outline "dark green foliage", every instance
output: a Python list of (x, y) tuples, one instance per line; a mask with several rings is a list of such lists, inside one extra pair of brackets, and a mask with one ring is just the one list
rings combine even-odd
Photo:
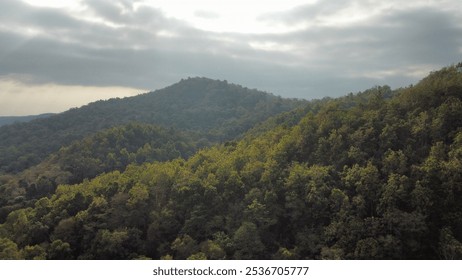
[(80, 108), (35, 121), (7, 126), (0, 128), (0, 190), (2, 194), (0, 201), (0, 223), (13, 210), (32, 205), (34, 199), (51, 194), (59, 184), (75, 184), (94, 177), (102, 173), (116, 170), (123, 171), (128, 164), (171, 160), (179, 157), (186, 158), (199, 149), (221, 141), (234, 139), (256, 124), (273, 115), (290, 110), (307, 102), (284, 99), (265, 93), (218, 81), (202, 78), (192, 78), (178, 83), (167, 88), (135, 97), (96, 102)]
[[(34, 199), (49, 195), (54, 192), (58, 184), (72, 184), (79, 183), (86, 179), (90, 179), (102, 173), (116, 170), (123, 171), (128, 164), (135, 163), (140, 164), (147, 162), (172, 160), (179, 157), (187, 158), (197, 149), (196, 142), (193, 137), (185, 133), (181, 133), (173, 129), (166, 129), (152, 125), (137, 123), (131, 123), (126, 125), (114, 127), (100, 132), (64, 147), (51, 155), (43, 162), (13, 177), (4, 177), (4, 181), (1, 185), (6, 190), (10, 188), (15, 191), (4, 192), (3, 199), (0, 203), (3, 211), (0, 215), (0, 221), (4, 220), (9, 209), (15, 206), (20, 207)], [(18, 193), (23, 194), (23, 200), (17, 202)]]
[[(200, 150), (188, 158), (178, 158), (169, 161), (138, 164), (136, 156), (126, 168), (106, 173), (74, 185), (59, 184), (50, 197), (37, 200), (31, 207), (21, 206), (22, 200), (18, 198), (16, 209), (10, 209), (4, 223), (0, 225), (0, 253), (2, 258), (123, 259), (354, 259), (462, 259), (462, 108), (462, 73), (454, 66), (431, 74), (417, 85), (392, 92), (388, 87), (378, 87), (356, 95), (317, 101), (306, 108), (276, 117), (254, 129), (243, 138)], [(111, 158), (116, 161), (133, 152), (128, 150)], [(4, 187), (13, 194), (14, 189)]]
[[(154, 124), (196, 133), (196, 137), (204, 138), (204, 144), (233, 139), (260, 122), (273, 115), (293, 109), (307, 103), (304, 101), (284, 99), (256, 90), (252, 90), (236, 85), (204, 78), (190, 78), (163, 89), (133, 97), (95, 102), (77, 109), (73, 109), (47, 118), (0, 127), (0, 174), (4, 172), (13, 173), (19, 172), (42, 161), (51, 153), (75, 141), (104, 129), (132, 122)], [(89, 162), (90, 166), (96, 163)]]
[(44, 118), (52, 116), (54, 114), (48, 113), (46, 114), (35, 115), (25, 116), (0, 116), (0, 126), (23, 122), (28, 122), (35, 119)]

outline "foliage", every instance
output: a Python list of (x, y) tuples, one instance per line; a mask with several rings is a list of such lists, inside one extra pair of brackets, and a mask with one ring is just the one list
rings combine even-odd
[(3, 258), (27, 258), (123, 259), (303, 259), (460, 259), (462, 255), (462, 74), (457, 67), (448, 67), (431, 74), (417, 85), (391, 92), (388, 87), (377, 87), (360, 94), (322, 101), (300, 113), (286, 114), (278, 121), (272, 120), (241, 139), (200, 150), (187, 159), (179, 158), (170, 161), (139, 164), (135, 161), (123, 171), (112, 171), (74, 185), (60, 184), (50, 197), (38, 199), (32, 207), (23, 207), (10, 212), (0, 227), (0, 253)]
[(264, 92), (249, 89), (223, 81), (219, 81), (202, 78), (190, 78), (163, 89), (133, 97), (95, 102), (77, 109), (72, 109), (63, 113), (25, 123), (19, 123), (0, 127), (0, 173), (17, 173), (41, 162), (51, 153), (58, 151), (61, 147), (70, 145), (74, 140), (79, 140), (102, 130), (132, 122), (160, 125), (165, 127), (194, 133), (198, 139), (203, 138), (203, 144), (215, 143), (219, 141), (231, 140), (242, 134), (256, 124), (271, 116), (302, 106), (306, 101), (283, 99)]

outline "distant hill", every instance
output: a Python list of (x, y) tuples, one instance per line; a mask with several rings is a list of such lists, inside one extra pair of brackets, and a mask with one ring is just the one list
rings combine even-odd
[(28, 122), (35, 119), (50, 117), (50, 116), (55, 115), (51, 113), (47, 113), (45, 114), (36, 115), (22, 116), (0, 116), (0, 127), (6, 125), (23, 122)]
[(152, 92), (132, 97), (95, 102), (80, 108), (76, 108), (47, 118), (38, 119), (25, 123), (21, 123), (0, 127), (0, 173), (14, 173), (19, 172), (44, 160), (49, 154), (74, 141), (107, 128), (135, 121), (141, 123), (154, 124), (195, 133), (204, 145), (233, 139), (260, 122), (271, 116), (304, 105), (306, 101), (291, 99), (284, 99), (265, 92), (250, 89), (224, 81), (220, 81), (203, 78), (189, 78), (166, 88)]

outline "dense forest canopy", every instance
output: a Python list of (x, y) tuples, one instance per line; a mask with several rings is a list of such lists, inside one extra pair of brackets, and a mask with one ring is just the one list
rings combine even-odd
[(41, 162), (51, 153), (55, 152), (64, 146), (105, 129), (134, 122), (159, 125), (170, 128), (196, 133), (196, 137), (202, 140), (202, 145), (207, 145), (236, 138), (255, 125), (271, 116), (302, 106), (306, 101), (291, 99), (285, 99), (263, 92), (246, 88), (226, 82), (202, 78), (189, 78), (163, 89), (148, 93), (122, 99), (118, 98), (95, 102), (83, 107), (72, 109), (63, 113), (25, 123), (19, 123), (0, 127), (0, 173), (17, 173)]
[(130, 163), (137, 163), (172, 160), (178, 157), (187, 158), (197, 150), (225, 140), (230, 140), (241, 136), (245, 131), (269, 117), (305, 105), (306, 101), (291, 99), (283, 99), (270, 94), (219, 81), (203, 78), (189, 78), (164, 89), (134, 97), (97, 102), (44, 119), (0, 128), (0, 171), (0, 190), (2, 194), (0, 201), (0, 224), (12, 210), (32, 206), (35, 199), (52, 194), (59, 184), (75, 184), (94, 177), (103, 172), (122, 170)]
[[(0, 258), (51, 259), (372, 259), (462, 259), (462, 69), (461, 65), (447, 67), (432, 73), (415, 85), (394, 91), (386, 86), (373, 88), (358, 94), (308, 103), (306, 107), (273, 117), (252, 129), (240, 139), (234, 139), (197, 151), (189, 157), (179, 157), (165, 161), (130, 161), (125, 169), (118, 168), (77, 184), (62, 184), (46, 196), (33, 198), (24, 206), (5, 213), (4, 221), (0, 226)], [(171, 141), (188, 151), (190, 147), (187, 141)], [(71, 147), (59, 151), (65, 155)], [(98, 160), (108, 160), (104, 154)]]
[(152, 125), (133, 122), (128, 124), (107, 129), (63, 147), (58, 151), (52, 154), (40, 163), (14, 176), (3, 176), (4, 182), (0, 187), (3, 195), (0, 201), (0, 222), (4, 221), (7, 214), (13, 209), (29, 206), (33, 203), (35, 198), (39, 198), (53, 193), (59, 184), (75, 184), (94, 177), (102, 173), (118, 170), (122, 172), (128, 164), (170, 160), (178, 158), (186, 158), (193, 154), (198, 148), (198, 144), (193, 135)]

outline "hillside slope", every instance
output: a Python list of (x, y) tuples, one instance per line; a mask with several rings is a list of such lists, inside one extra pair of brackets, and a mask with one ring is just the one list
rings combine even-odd
[(0, 116), (0, 127), (6, 125), (23, 122), (28, 122), (35, 119), (44, 118), (49, 117), (53, 115), (52, 113), (48, 113), (46, 114), (35, 115), (25, 116)]
[(195, 132), (198, 138), (202, 138), (205, 145), (222, 141), (234, 139), (256, 124), (273, 115), (293, 109), (306, 103), (306, 101), (283, 99), (264, 92), (249, 89), (223, 81), (219, 81), (202, 78), (190, 78), (163, 89), (133, 97), (95, 102), (77, 109), (73, 109), (48, 118), (35, 120), (30, 122), (4, 126), (0, 127), (0, 173), (17, 173), (44, 160), (49, 154), (74, 141), (107, 128), (135, 121), (142, 123), (154, 124), (186, 131)]
[(389, 89), (381, 87), (368, 91), (367, 95), (351, 95), (324, 103), (297, 122), (283, 121), (268, 131), (198, 152), (187, 160), (179, 159), (173, 161), (130, 166), (123, 172), (111, 172), (81, 184), (59, 186), (52, 197), (39, 199), (34, 207), (14, 210), (0, 227), (0, 237), (11, 258), (94, 259), (170, 258), (183, 259), (462, 259), (462, 72), (460, 67), (448, 67), (431, 74), (416, 85), (400, 90), (389, 99)]
[(0, 221), (2, 221), (11, 210), (29, 205), (33, 205), (34, 199), (49, 195), (55, 191), (57, 184), (72, 184), (79, 183), (86, 179), (90, 179), (102, 173), (118, 170), (123, 171), (128, 164), (135, 163), (139, 164), (147, 162), (172, 160), (178, 158), (186, 158), (193, 154), (197, 149), (196, 143), (193, 137), (186, 133), (182, 133), (173, 129), (167, 129), (157, 126), (139, 123), (131, 123), (106, 129), (62, 147), (37, 165), (33, 166), (18, 174), (0, 176), (0, 191), (3, 195), (0, 199)]

